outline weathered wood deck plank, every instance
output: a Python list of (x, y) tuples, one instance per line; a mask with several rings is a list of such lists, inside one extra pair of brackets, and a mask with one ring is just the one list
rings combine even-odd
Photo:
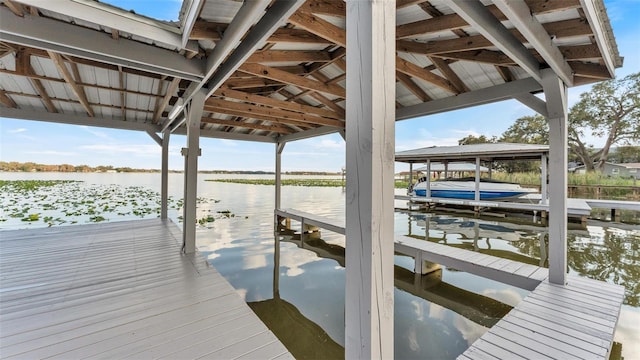
[[(287, 350), (257, 317), (236, 292), (199, 254), (185, 255), (180, 253), (177, 239), (181, 239), (181, 233), (174, 224), (154, 219), (147, 220), (1, 232), (0, 241), (0, 352), (3, 358), (145, 358), (158, 357), (189, 358), (188, 342), (198, 343), (202, 356), (231, 347), (237, 356), (258, 353), (261, 348), (268, 357), (292, 358)], [(227, 345), (220, 345), (223, 338)]]

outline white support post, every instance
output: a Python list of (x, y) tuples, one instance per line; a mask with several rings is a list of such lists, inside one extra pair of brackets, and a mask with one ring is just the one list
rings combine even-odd
[(346, 102), (346, 157), (347, 175), (346, 198), (346, 242), (345, 359), (392, 359), (394, 355), (394, 287), (393, 264), (394, 247), (393, 243), (395, 120), (395, 30), (396, 1), (377, 1), (347, 0), (346, 21), (348, 51), (347, 55)]
[(547, 154), (542, 154), (541, 159), (541, 204), (548, 204), (548, 182), (547, 184), (548, 178), (548, 163)]
[(427, 165), (426, 192), (426, 197), (429, 198), (431, 197), (431, 160), (429, 159), (427, 159)]
[(202, 154), (199, 146), (200, 128), (201, 120), (205, 98), (205, 92), (200, 90), (192, 97), (188, 107), (187, 120), (187, 147), (182, 151), (185, 158), (185, 197), (184, 202), (183, 247), (184, 253), (194, 253), (196, 249), (195, 243), (196, 237), (196, 220), (197, 185), (198, 163), (198, 157)]
[(546, 69), (541, 71), (543, 76), (542, 80), (547, 106), (549, 129), (549, 170), (550, 174), (549, 185), (549, 282), (556, 284), (565, 284), (567, 268), (567, 157), (568, 153), (567, 108), (567, 87), (551, 69)]
[(407, 188), (412, 188), (413, 184), (413, 163), (409, 163), (409, 178), (408, 183), (409, 181), (409, 187)]
[(281, 209), (281, 156), (284, 149), (286, 143), (281, 143), (276, 143), (275, 166), (275, 209)]
[(444, 163), (444, 178), (445, 180), (449, 177), (448, 172), (448, 163), (446, 160)]
[(167, 128), (163, 133), (162, 142), (162, 149), (161, 172), (161, 219), (166, 220), (168, 216), (168, 164), (169, 152), (170, 132)]
[(474, 198), (476, 202), (480, 200), (480, 158), (476, 156), (475, 179), (475, 194)]

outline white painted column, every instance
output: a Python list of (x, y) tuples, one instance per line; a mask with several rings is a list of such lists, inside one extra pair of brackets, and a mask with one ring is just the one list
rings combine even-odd
[(345, 359), (392, 359), (394, 355), (394, 304), (393, 247), (395, 122), (395, 1), (375, 1), (347, 0), (346, 23), (347, 37), (346, 120), (346, 157), (347, 175), (346, 198), (346, 286), (345, 313), (346, 333)]
[(445, 180), (449, 177), (448, 172), (448, 163), (446, 160), (444, 163), (444, 178)]
[(543, 77), (542, 82), (546, 100), (548, 114), (547, 118), (549, 125), (549, 170), (550, 174), (549, 183), (549, 282), (557, 284), (565, 284), (567, 268), (567, 157), (568, 153), (567, 110), (567, 90), (565, 85), (551, 69), (542, 70)]
[(548, 186), (547, 182), (548, 174), (548, 161), (547, 156), (546, 154), (542, 154), (541, 159), (541, 204), (548, 204)]
[(427, 159), (427, 174), (426, 193), (426, 197), (429, 198), (431, 197), (431, 160), (429, 159)]
[(475, 194), (474, 199), (477, 201), (481, 200), (480, 199), (480, 158), (476, 156), (475, 179)]
[(286, 143), (281, 143), (276, 143), (275, 166), (275, 209), (281, 209), (281, 156)]
[(185, 156), (185, 191), (184, 208), (183, 241), (183, 251), (186, 253), (195, 253), (196, 227), (197, 177), (198, 173), (198, 157), (202, 154), (199, 145), (200, 127), (204, 103), (206, 94), (204, 90), (199, 90), (192, 98), (187, 108), (186, 122), (187, 128), (187, 147), (183, 149), (183, 156)]
[(166, 220), (168, 216), (168, 161), (169, 153), (170, 131), (168, 128), (163, 131), (162, 144), (161, 176), (161, 219)]
[(409, 173), (409, 187), (410, 189), (413, 185), (413, 163), (409, 163), (409, 168), (410, 166)]

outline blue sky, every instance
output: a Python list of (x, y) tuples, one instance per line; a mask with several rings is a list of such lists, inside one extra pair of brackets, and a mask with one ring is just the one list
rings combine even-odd
[[(160, 168), (160, 147), (145, 133), (0, 118), (0, 160), (25, 162), (29, 161), (46, 164), (101, 165), (126, 166), (136, 168)], [(499, 136), (519, 117), (534, 114), (530, 109), (512, 100), (499, 103), (403, 121), (396, 123), (396, 147), (397, 151), (429, 146), (457, 145), (457, 140), (471, 134), (476, 135)], [(274, 171), (274, 145), (257, 143), (203, 138), (199, 169), (253, 170)], [(283, 154), (283, 170), (339, 171), (345, 163), (345, 143), (338, 134), (288, 143)], [(604, 0), (606, 5), (620, 52), (624, 58), (624, 66), (616, 71), (618, 78), (640, 71), (640, 21), (640, 0)], [(134, 5), (148, 11), (147, 15), (166, 20), (176, 20), (181, 2), (177, 0), (165, 0), (169, 7), (158, 6), (158, 0), (108, 0), (113, 4), (127, 9)], [(170, 169), (182, 169), (183, 164), (179, 149), (185, 145), (185, 136), (171, 136)], [(590, 89), (589, 85), (569, 89), (569, 106), (578, 100), (581, 93)], [(588, 137), (587, 142), (596, 146), (603, 144), (603, 139)], [(408, 169), (404, 164), (396, 164), (396, 171)], [(137, 7), (136, 12), (145, 13)]]

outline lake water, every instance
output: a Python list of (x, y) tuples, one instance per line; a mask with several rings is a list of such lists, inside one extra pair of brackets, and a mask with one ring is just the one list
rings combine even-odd
[[(307, 239), (302, 249), (298, 236), (273, 234), (274, 186), (209, 182), (204, 180), (218, 178), (272, 178), (267, 176), (200, 174), (198, 188), (198, 218), (214, 217), (216, 221), (204, 222), (197, 230), (197, 248), (235, 288), (297, 358), (343, 358), (344, 332), (344, 237), (324, 230), (321, 239)], [(413, 259), (396, 255), (395, 326), (395, 354), (398, 359), (423, 358), (452, 360), (483, 334), (526, 295), (527, 291), (447, 268), (421, 278), (420, 283), (414, 283)], [(569, 229), (569, 264), (571, 273), (624, 285), (627, 291), (616, 333), (616, 349), (627, 359), (640, 358), (640, 230), (638, 226), (591, 222), (586, 229)], [(537, 265), (546, 265), (545, 228), (526, 219), (473, 218), (449, 213), (417, 213), (395, 212), (395, 233), (480, 251)], [(132, 198), (138, 206), (146, 208), (155, 206), (152, 200), (149, 205), (132, 193), (146, 198), (159, 191), (160, 174), (0, 173), (0, 179), (81, 180), (80, 188), (89, 189), (92, 197), (114, 194), (120, 199)], [(297, 187), (288, 186), (282, 188), (282, 207), (296, 209), (334, 218), (344, 219), (345, 194), (343, 188)], [(12, 194), (0, 193), (3, 206), (0, 210), (0, 230), (47, 226), (43, 220), (29, 222), (8, 216), (12, 205), (7, 204)], [(155, 212), (110, 211), (115, 205), (95, 202), (92, 206), (97, 207), (105, 220), (116, 221), (158, 216)], [(170, 174), (169, 193), (176, 200), (182, 196), (183, 174)], [(47, 189), (49, 201), (57, 196), (84, 191), (73, 188), (63, 190)], [(179, 202), (173, 200), (169, 216), (180, 226)], [(31, 198), (28, 213), (54, 211), (59, 217), (64, 209), (51, 210), (41, 209)], [(78, 223), (90, 222), (91, 215), (77, 215)], [(135, 187), (133, 192), (117, 192), (117, 188)], [(78, 207), (81, 200), (74, 200), (73, 205)]]

